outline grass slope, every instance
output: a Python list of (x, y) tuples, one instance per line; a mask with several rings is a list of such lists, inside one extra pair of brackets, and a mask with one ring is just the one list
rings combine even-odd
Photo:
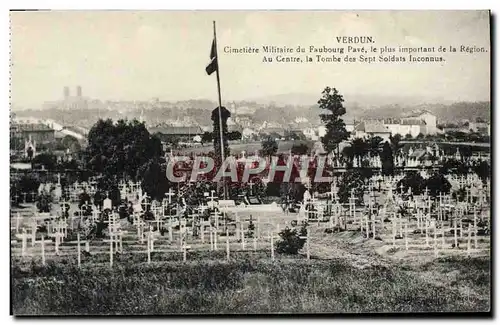
[(36, 264), (24, 269), (14, 266), (12, 270), (12, 303), (14, 314), (20, 315), (81, 314), (174, 314), (207, 313), (212, 314), (235, 313), (326, 313), (391, 312), (419, 312), (490, 311), (490, 267), (488, 258), (443, 258), (431, 263), (415, 266), (370, 266), (360, 269), (351, 265), (345, 260), (280, 260), (273, 262), (266, 260), (242, 259), (226, 262), (222, 261), (194, 260), (185, 263), (169, 262), (130, 265), (120, 264), (112, 270), (105, 266), (85, 266), (79, 269), (73, 264), (65, 265), (50, 263), (44, 268)]

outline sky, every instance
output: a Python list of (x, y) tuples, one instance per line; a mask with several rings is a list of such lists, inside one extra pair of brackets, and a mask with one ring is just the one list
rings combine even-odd
[(73, 95), (78, 84), (82, 87), (84, 96), (102, 100), (148, 100), (154, 98), (167, 101), (198, 99), (218, 100), (215, 74), (208, 77), (204, 68), (209, 62), (210, 47), (213, 37), (213, 21), (217, 21), (217, 36), (222, 94), (223, 100), (240, 100), (292, 93), (319, 94), (325, 86), (337, 87), (342, 93), (387, 96), (407, 96), (458, 101), (490, 100), (490, 53), (467, 53), (445, 54), (445, 63), (376, 63), (332, 64), (262, 63), (262, 55), (223, 53), (223, 46), (233, 47), (273, 45), (295, 47), (313, 45), (317, 46), (338, 47), (336, 36), (372, 36), (376, 46), (475, 46), (490, 49), (489, 13), (485, 11), (309, 11), (176, 11), (47, 11), (43, 12), (11, 12), (11, 101), (13, 105), (25, 108), (40, 108), (43, 102), (62, 99), (64, 86), (69, 86)]

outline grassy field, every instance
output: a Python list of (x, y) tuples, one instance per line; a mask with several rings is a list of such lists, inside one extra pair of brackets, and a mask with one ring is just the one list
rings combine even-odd
[(370, 312), (423, 312), (490, 311), (490, 278), (488, 258), (466, 258), (450, 257), (416, 265), (394, 263), (391, 267), (379, 266), (355, 267), (345, 259), (313, 260), (279, 258), (275, 262), (265, 259), (256, 259), (243, 255), (229, 262), (219, 260), (193, 259), (185, 263), (169, 261), (149, 264), (118, 264), (112, 269), (104, 265), (87, 265), (79, 269), (73, 264), (60, 264), (50, 263), (44, 267), (37, 263), (26, 267), (14, 266), (12, 270), (12, 300), (13, 312), (18, 315), (45, 314), (109, 314), (113, 315), (134, 314), (179, 314), (202, 313), (214, 314), (233, 313), (347, 313)]

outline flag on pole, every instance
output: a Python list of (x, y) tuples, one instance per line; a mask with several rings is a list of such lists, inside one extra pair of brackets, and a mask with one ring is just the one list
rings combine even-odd
[(210, 75), (217, 70), (218, 66), (217, 68), (218, 63), (217, 60), (217, 55), (215, 39), (214, 39), (212, 43), (212, 45), (210, 55), (211, 62), (207, 65), (206, 70), (207, 74)]

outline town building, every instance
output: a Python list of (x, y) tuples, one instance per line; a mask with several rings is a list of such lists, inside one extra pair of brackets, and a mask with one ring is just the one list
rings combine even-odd
[(31, 138), (32, 140), (39, 144), (48, 144), (54, 142), (54, 137), (55, 131), (50, 127), (44, 124), (40, 123), (34, 124), (11, 124), (10, 129), (12, 137), (22, 139), (23, 142)]
[(420, 134), (427, 135), (427, 126), (424, 120), (404, 118), (398, 119), (391, 118), (393, 119), (385, 119), (384, 124), (390, 131), (392, 135), (398, 134), (404, 137), (409, 134), (413, 137), (417, 137)]
[(356, 125), (354, 129), (354, 138), (362, 138), (366, 139), (375, 137), (377, 136), (381, 138), (385, 141), (389, 141), (390, 135), (391, 137), (391, 132), (384, 124), (379, 121), (363, 121)]
[(65, 86), (63, 89), (63, 98), (59, 100), (53, 101), (48, 101), (43, 104), (43, 109), (52, 109), (57, 108), (55, 109), (72, 110), (84, 110), (89, 108), (88, 101), (90, 99), (83, 96), (82, 86), (76, 86), (76, 94), (72, 97), (69, 86)]
[(469, 122), (469, 129), (473, 131), (473, 132), (477, 132), (482, 134), (490, 136), (490, 125), (489, 123), (481, 122)]
[(404, 117), (400, 118), (402, 122), (406, 121), (406, 123), (410, 123), (410, 125), (413, 125), (411, 121), (421, 121), (425, 122), (426, 128), (426, 133), (424, 134), (429, 134), (433, 135), (437, 133), (438, 132), (437, 127), (437, 118), (434, 114), (427, 110), (414, 110), (409, 114)]
[(167, 142), (175, 138), (181, 141), (193, 141), (194, 137), (198, 135), (203, 135), (203, 130), (198, 126), (179, 126), (162, 125), (158, 126), (149, 128), (150, 134), (156, 135), (163, 142)]

